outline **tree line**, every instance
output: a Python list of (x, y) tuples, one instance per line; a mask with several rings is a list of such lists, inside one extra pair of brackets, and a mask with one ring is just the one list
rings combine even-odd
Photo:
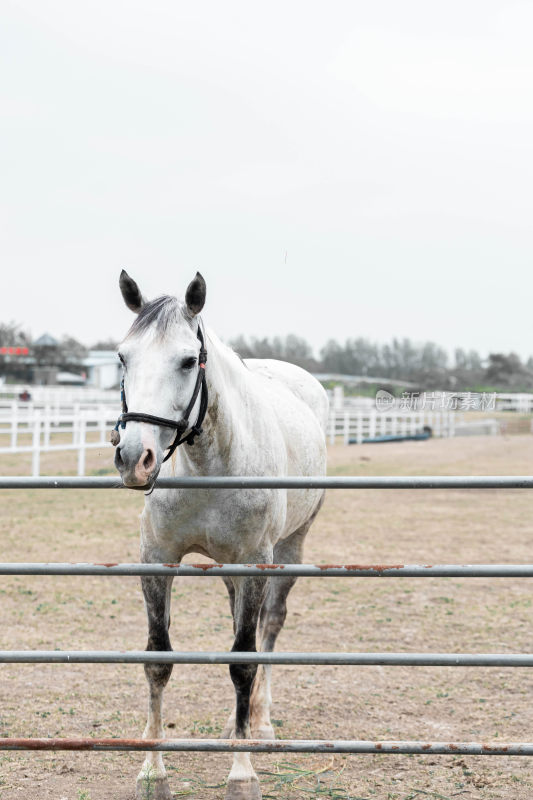
[(292, 334), (285, 337), (263, 338), (248, 338), (241, 335), (228, 343), (244, 358), (277, 358), (291, 362), (313, 372), (332, 373), (409, 382), (429, 390), (480, 390), (484, 389), (526, 391), (533, 389), (533, 356), (524, 363), (516, 353), (492, 353), (484, 360), (476, 350), (456, 348), (451, 359), (445, 349), (433, 342), (416, 343), (408, 338), (394, 338), (388, 343), (378, 343), (364, 337), (349, 338), (343, 343), (330, 339), (322, 348), (317, 359), (308, 341)]
[[(393, 338), (390, 342), (379, 343), (364, 337), (349, 338), (343, 343), (330, 338), (316, 356), (311, 345), (302, 337), (290, 334), (282, 337), (263, 338), (239, 336), (227, 342), (243, 358), (272, 358), (288, 361), (316, 373), (333, 373), (370, 378), (389, 379), (414, 384), (428, 390), (479, 390), (484, 389), (526, 391), (533, 389), (533, 356), (524, 363), (516, 353), (490, 353), (485, 360), (473, 349), (456, 348), (451, 358), (444, 348), (433, 342), (416, 343), (408, 338)], [(118, 342), (108, 339), (93, 342), (90, 348), (68, 335), (59, 340), (55, 359), (72, 368), (86, 357), (89, 349), (113, 350)], [(32, 347), (32, 338), (19, 324), (0, 322), (0, 347), (27, 347), (38, 362), (51, 357), (50, 353), (38, 352), (39, 348)], [(6, 358), (0, 355), (0, 370), (5, 372)]]

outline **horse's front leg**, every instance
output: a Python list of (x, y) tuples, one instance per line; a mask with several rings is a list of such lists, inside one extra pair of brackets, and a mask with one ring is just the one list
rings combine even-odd
[[(234, 625), (235, 637), (232, 651), (256, 651), (256, 635), (258, 619), (266, 588), (266, 578), (233, 578), (235, 591), (234, 600)], [(249, 664), (231, 664), (230, 673), (234, 685), (236, 696), (235, 721), (235, 738), (242, 739), (250, 738), (250, 701), (252, 685), (257, 671), (257, 665)], [(228, 777), (226, 800), (260, 800), (261, 794), (258, 779), (251, 764), (249, 752), (235, 753), (232, 769)]]
[[(172, 578), (142, 577), (142, 586), (148, 620), (148, 636), (147, 651), (172, 649), (169, 636), (170, 614), (170, 605)], [(162, 708), (162, 694), (172, 672), (172, 664), (145, 664), (145, 673), (149, 687), (148, 718), (143, 738), (150, 739), (163, 738)], [(145, 761), (137, 780), (136, 800), (171, 800), (172, 796), (169, 788), (161, 752), (147, 752)]]

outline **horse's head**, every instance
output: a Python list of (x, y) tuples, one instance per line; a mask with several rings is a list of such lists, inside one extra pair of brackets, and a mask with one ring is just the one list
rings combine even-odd
[[(134, 416), (150, 415), (178, 423), (182, 420), (194, 394), (199, 372), (199, 354), (201, 346), (198, 336), (198, 321), (196, 317), (203, 308), (206, 294), (206, 283), (199, 272), (189, 285), (183, 303), (174, 297), (164, 296), (147, 303), (135, 282), (123, 269), (120, 278), (120, 287), (125, 303), (137, 316), (127, 335), (119, 347), (119, 356), (124, 366), (124, 394), (128, 412)], [(120, 440), (116, 448), (115, 463), (125, 485), (132, 488), (149, 489), (156, 479), (167, 450), (176, 437), (176, 429), (141, 420), (129, 419), (124, 427), (119, 427)], [(190, 411), (190, 420), (196, 419), (200, 402), (199, 395)]]

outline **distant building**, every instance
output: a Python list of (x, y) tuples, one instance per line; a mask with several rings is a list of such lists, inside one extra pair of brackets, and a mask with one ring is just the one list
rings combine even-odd
[(49, 334), (44, 333), (32, 343), (32, 352), (34, 356), (33, 383), (37, 385), (56, 385), (57, 381), (56, 377), (59, 369), (59, 341)]
[(88, 356), (82, 361), (87, 373), (86, 384), (95, 387), (102, 389), (109, 389), (118, 388), (120, 384), (122, 372), (122, 367), (116, 351), (112, 350), (90, 350)]
[(43, 333), (29, 347), (0, 345), (0, 378), (2, 382), (16, 381), (41, 386), (63, 385), (68, 386), (89, 386), (100, 389), (114, 389), (120, 386), (122, 374), (122, 366), (115, 350), (87, 350), (74, 340), (59, 341), (48, 333)]
[(59, 342), (53, 337), (49, 333), (44, 333), (37, 339), (33, 343), (33, 348), (49, 348), (55, 352), (59, 346)]

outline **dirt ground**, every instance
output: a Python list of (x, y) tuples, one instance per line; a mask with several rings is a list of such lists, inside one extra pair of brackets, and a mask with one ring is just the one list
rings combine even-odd
[[(274, 723), (280, 738), (411, 739), (458, 741), (533, 741), (532, 672), (526, 668), (274, 667)], [(278, 650), (477, 652), (531, 652), (532, 594), (526, 579), (344, 579), (300, 579), (291, 594), (288, 621), (279, 639)], [(533, 497), (528, 491), (457, 491), (332, 490), (309, 536), (305, 561), (352, 563), (531, 563)], [(533, 762), (523, 757), (257, 755), (253, 758), (265, 798), (325, 798), (379, 800), (474, 798), (528, 800), (533, 796)], [(146, 688), (141, 665), (1, 665), (0, 670), (0, 736), (140, 737), (145, 723)], [(141, 649), (145, 646), (146, 624), (138, 578), (6, 577), (0, 579), (2, 618), (0, 649)], [(138, 557), (138, 518), (144, 499), (136, 493), (96, 491), (34, 491), (0, 492), (0, 544), (2, 561), (136, 561)], [(533, 474), (533, 438), (529, 435), (480, 437), (330, 448), (330, 473), (350, 475), (459, 474)], [(131, 800), (141, 754), (8, 753), (0, 753), (0, 800)], [(233, 688), (225, 666), (176, 666), (165, 695), (167, 735), (217, 737), (232, 705)], [(229, 610), (222, 582), (211, 578), (175, 580), (173, 592), (173, 648), (186, 650), (229, 649), (232, 641)], [(165, 756), (171, 787), (176, 797), (222, 799), (231, 755), (171, 754)], [(43, 455), (42, 471), (49, 474), (73, 473), (76, 455)], [(111, 469), (111, 451), (88, 452), (88, 473), (102, 474)], [(27, 474), (25, 457), (7, 456), (0, 461), (2, 474)]]

